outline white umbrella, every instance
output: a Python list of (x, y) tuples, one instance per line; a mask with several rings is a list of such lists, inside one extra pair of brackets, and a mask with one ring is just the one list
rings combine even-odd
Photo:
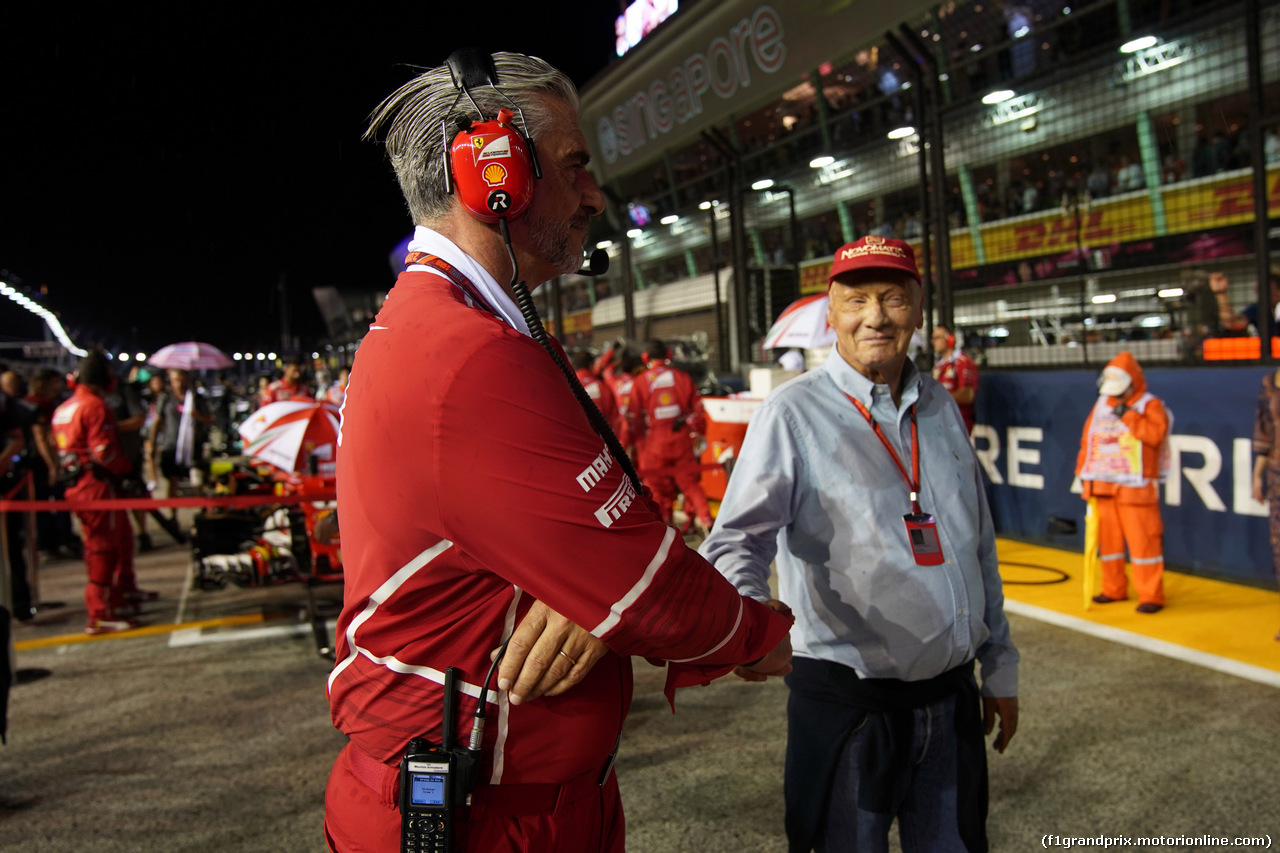
[(321, 473), (332, 473), (335, 468), (336, 445), (339, 426), (339, 411), (337, 406), (305, 398), (270, 403), (254, 412), (238, 429), (245, 444), (245, 454), (286, 471), (301, 471), (306, 469), (313, 454), (319, 460)]
[(811, 349), (830, 346), (835, 343), (835, 333), (827, 323), (828, 296), (824, 293), (801, 298), (784, 309), (768, 332), (762, 344), (762, 349), (793, 348)]

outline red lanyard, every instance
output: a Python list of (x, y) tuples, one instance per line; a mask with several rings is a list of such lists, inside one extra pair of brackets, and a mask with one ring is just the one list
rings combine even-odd
[(909, 410), (911, 422), (912, 474), (908, 473), (901, 460), (879, 425), (860, 401), (846, 393), (846, 396), (866, 419), (900, 471), (909, 488), (913, 512), (918, 515), (923, 514), (918, 499), (920, 483), (920, 466), (917, 422), (914, 402)]
[(405, 267), (417, 264), (429, 266), (448, 278), (469, 297), (483, 309), (496, 316), (500, 316), (469, 280), (458, 270), (446, 261), (436, 256), (421, 252), (410, 252), (405, 259)]

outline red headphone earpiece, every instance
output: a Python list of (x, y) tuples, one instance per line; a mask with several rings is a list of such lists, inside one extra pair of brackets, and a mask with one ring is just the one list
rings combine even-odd
[(946, 340), (946, 344), (947, 348), (954, 348), (956, 344), (956, 336), (952, 333), (948, 333)]
[(522, 214), (532, 201), (537, 165), (531, 144), (513, 125), (513, 113), (504, 107), (493, 120), (477, 121), (455, 135), (449, 148), (448, 165), (452, 184), (464, 208), (472, 215), (485, 223), (494, 223), (503, 218), (512, 219)]

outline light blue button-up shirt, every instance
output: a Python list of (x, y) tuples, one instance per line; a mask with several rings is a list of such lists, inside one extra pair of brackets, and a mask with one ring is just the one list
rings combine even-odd
[[(712, 532), (699, 550), (740, 592), (760, 600), (773, 598), (768, 585), (771, 562), (776, 558), (779, 596), (797, 616), (791, 637), (795, 655), (832, 661), (851, 667), (864, 677), (924, 681), (978, 657), (984, 695), (1017, 696), (1017, 653), (1005, 618), (992, 522), (979, 471), (960, 413), (946, 389), (905, 362), (902, 401), (896, 407), (886, 385), (876, 385), (853, 369), (834, 348), (826, 365), (777, 387), (753, 415)], [(902, 516), (912, 511), (908, 483), (873, 430), (846, 394), (864, 403), (907, 469), (911, 471), (911, 404), (916, 404), (921, 475), (919, 501), (924, 512), (934, 515), (945, 563), (933, 567), (916, 564)]]

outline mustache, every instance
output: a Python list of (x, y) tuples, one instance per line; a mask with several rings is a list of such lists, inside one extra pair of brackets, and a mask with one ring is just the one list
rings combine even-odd
[(580, 209), (573, 217), (570, 222), (570, 227), (585, 231), (588, 227), (591, 214), (584, 209)]

